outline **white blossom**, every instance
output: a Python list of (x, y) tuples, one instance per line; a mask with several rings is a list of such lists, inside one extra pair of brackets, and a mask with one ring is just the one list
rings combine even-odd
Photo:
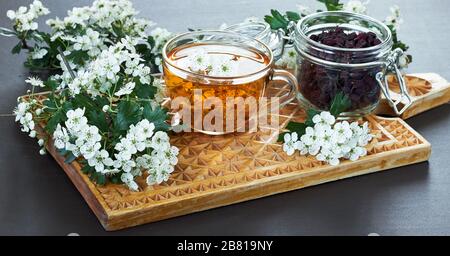
[(400, 68), (407, 68), (409, 63), (409, 60), (406, 54), (402, 54), (399, 58), (398, 63)]
[(40, 48), (36, 47), (31, 54), (32, 59), (41, 59), (49, 52), (46, 49), (42, 48)]
[(334, 116), (329, 113), (331, 112), (324, 111), (319, 114), (315, 115), (312, 119), (312, 120), (316, 125), (323, 126), (330, 126), (334, 124), (336, 120)]
[(42, 108), (38, 108), (35, 110), (35, 114), (38, 116), (42, 114), (43, 110)]
[(61, 126), (62, 125), (58, 124), (53, 134), (54, 144), (57, 149), (62, 149), (66, 148), (67, 143), (69, 142), (70, 138), (67, 131), (65, 127), (61, 127)]
[(168, 149), (170, 147), (169, 138), (166, 132), (159, 131), (155, 133), (151, 140), (150, 145), (149, 143), (150, 147), (151, 147), (157, 151), (164, 151)]
[(121, 176), (121, 181), (125, 183), (131, 190), (136, 191), (138, 190), (138, 186), (134, 179), (133, 175), (130, 173), (123, 173)]
[(212, 68), (209, 74), (209, 75), (223, 77), (229, 76), (233, 76), (235, 74), (238, 67), (236, 62), (230, 59), (223, 59), (219, 60), (213, 61)]
[(21, 130), (23, 132), (32, 133), (35, 127), (35, 124), (33, 120), (33, 116), (31, 112), (30, 112), (33, 102), (29, 103), (30, 102), (20, 102), (13, 112), (16, 117), (15, 116), (15, 121), (20, 123), (22, 127)]
[[(53, 19), (48, 19), (45, 23), (53, 29), (56, 30), (61, 30), (65, 28), (65, 23), (57, 17)], [(55, 35), (52, 36), (52, 40), (53, 41), (58, 37), (64, 33), (58, 31), (57, 34), (55, 32)], [(54, 39), (53, 37), (53, 36), (57, 35), (56, 36)]]
[(292, 48), (287, 48), (281, 57), (277, 62), (276, 64), (279, 66), (284, 67), (288, 69), (295, 69), (297, 65), (297, 54), (296, 50)]
[(37, 131), (34, 130), (30, 131), (29, 136), (29, 137), (34, 138), (36, 137), (36, 132)]
[(16, 122), (23, 118), (29, 109), (30, 107), (30, 103), (26, 102), (20, 102), (14, 111), (15, 116), (16, 116), (15, 120)]
[(135, 86), (135, 83), (133, 82), (129, 82), (126, 84), (115, 93), (114, 95), (119, 96), (131, 94)]
[(300, 139), (302, 139), (301, 140), (305, 146), (319, 145), (322, 143), (323, 131), (322, 129), (315, 129), (311, 127), (307, 127), (305, 130), (305, 134), (302, 135)]
[(340, 161), (339, 160), (340, 155), (336, 154), (330, 149), (322, 149), (319, 154), (316, 155), (317, 160), (326, 162), (334, 166), (338, 165)]
[(366, 14), (367, 12), (367, 7), (366, 7), (369, 2), (368, 0), (364, 2), (357, 0), (351, 0), (344, 4), (343, 9), (345, 11), (362, 14)]
[(78, 135), (80, 131), (81, 131), (86, 128), (87, 123), (87, 119), (84, 115), (84, 109), (79, 108), (74, 110), (69, 110), (66, 114), (66, 115), (68, 119), (65, 123), (66, 127), (73, 133), (76, 135)]
[(93, 167), (95, 167), (95, 169), (97, 172), (104, 173), (104, 174), (109, 173), (109, 170), (104, 168), (106, 167), (113, 166), (113, 160), (109, 157), (109, 153), (106, 150), (102, 149), (104, 150), (97, 151), (94, 157), (88, 159), (88, 164)]
[(37, 0), (35, 0), (30, 6), (30, 12), (34, 13), (34, 14), (36, 17), (46, 15), (50, 13), (50, 11), (44, 6), (43, 5), (41, 1)]
[(104, 44), (103, 45), (103, 41), (100, 37), (100, 33), (90, 28), (88, 28), (85, 33), (84, 35), (81, 35), (69, 40), (74, 43), (73, 48), (73, 49), (79, 51), (87, 51), (88, 55), (92, 57), (96, 57), (100, 54), (102, 50), (106, 48)]
[(286, 133), (284, 136), (284, 138), (283, 151), (287, 153), (286, 154), (290, 156), (293, 155), (294, 151), (297, 149), (298, 135), (296, 132), (290, 133), (292, 134)]
[(30, 4), (28, 8), (24, 6), (19, 7), (17, 11), (9, 10), (7, 12), (7, 17), (14, 21), (14, 28), (19, 32), (24, 32), (32, 30), (37, 30), (39, 24), (35, 20), (39, 17), (44, 15), (49, 14), (49, 10), (43, 6), (41, 2), (37, 0)]
[(172, 35), (168, 30), (163, 28), (157, 27), (150, 32), (150, 37), (151, 35), (154, 39), (155, 40), (154, 53), (159, 53), (159, 52), (162, 48), (162, 47), (168, 40)]
[[(60, 55), (56, 56), (63, 72), (50, 78), (58, 83), (57, 90), (66, 89), (71, 96), (85, 94), (94, 99), (98, 96), (108, 96), (110, 103), (101, 107), (102, 111), (109, 114), (116, 113), (118, 99), (111, 95), (119, 96), (128, 95), (134, 90), (137, 78), (141, 84), (154, 86), (157, 90), (154, 98), (149, 102), (156, 107), (165, 99), (163, 82), (157, 78), (152, 84), (151, 69), (135, 48), (137, 44), (147, 41), (148, 34), (144, 31), (153, 24), (147, 20), (135, 18), (136, 13), (130, 1), (122, 0), (95, 0), (91, 6), (76, 7), (69, 11), (67, 17), (61, 19), (57, 17), (46, 22), (52, 28), (51, 41), (62, 40), (68, 43), (63, 54), (67, 56), (73, 54), (87, 54), (83, 62), (68, 61), (69, 69)], [(168, 180), (178, 161), (178, 148), (171, 145), (167, 133), (155, 130), (155, 125), (146, 119), (129, 126), (127, 133), (118, 138), (119, 142), (112, 145), (108, 133), (91, 124), (94, 120), (90, 120), (84, 108), (73, 108), (66, 112), (67, 120), (56, 125), (52, 137), (54, 146), (58, 149), (69, 151), (76, 157), (82, 157), (95, 172), (104, 175), (118, 174), (123, 182), (132, 190), (138, 190), (139, 186), (134, 179), (146, 171), (149, 175), (148, 184), (158, 184)], [(21, 7), (16, 11), (8, 10), (7, 15), (13, 22), (14, 28), (18, 33), (37, 29), (36, 17), (50, 13), (39, 1), (35, 1), (28, 7)], [(32, 137), (37, 137), (34, 120), (43, 113), (44, 108), (34, 100), (27, 103), (19, 101), (15, 111), (16, 121), (20, 122), (22, 130)], [(151, 50), (156, 57), (152, 57), (157, 65), (161, 64), (161, 49), (172, 34), (166, 30), (158, 28), (150, 32), (156, 44)], [(49, 53), (49, 49), (36, 45), (30, 54), (30, 59), (44, 59)], [(112, 25), (118, 25), (126, 35), (118, 41), (111, 38), (116, 32)], [(33, 86), (43, 87), (44, 83), (39, 78), (31, 77), (25, 81)], [(37, 143), (42, 147), (45, 142), (41, 137)], [(75, 71), (74, 79), (68, 69)], [(46, 150), (42, 148), (40, 153), (44, 154)]]
[(326, 162), (331, 165), (338, 165), (340, 162), (339, 158), (345, 158), (354, 161), (367, 154), (365, 147), (372, 139), (367, 121), (361, 125), (357, 122), (350, 123), (345, 121), (335, 123), (335, 118), (328, 112), (322, 112), (312, 117), (315, 127), (306, 127), (305, 132), (298, 141), (297, 133), (285, 134), (284, 140), (283, 149), (288, 155), (292, 155), (296, 149), (303, 155), (307, 154), (316, 156), (317, 160)]
[(33, 86), (43, 87), (46, 85), (44, 85), (42, 80), (37, 77), (27, 77), (29, 78), (25, 80), (25, 82), (31, 84)]
[(390, 7), (390, 9), (391, 14), (387, 17), (386, 17), (385, 21), (384, 21), (386, 25), (393, 26), (395, 30), (398, 30), (403, 22), (403, 20), (400, 16), (400, 10), (398, 6), (396, 5)]
[(339, 143), (343, 143), (347, 140), (351, 138), (353, 135), (352, 128), (351, 130), (350, 125), (347, 121), (343, 121), (343, 122), (336, 123), (334, 126), (334, 130), (336, 131), (337, 141)]
[(192, 71), (197, 72), (205, 71), (211, 64), (210, 58), (206, 51), (201, 49), (199, 49), (194, 52), (188, 56), (188, 62), (189, 67)]

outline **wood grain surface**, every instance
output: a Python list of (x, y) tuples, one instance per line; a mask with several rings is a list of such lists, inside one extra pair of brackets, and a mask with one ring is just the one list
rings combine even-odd
[[(386, 118), (371, 116), (365, 118), (369, 123), (374, 138), (367, 148), (368, 155), (354, 162), (345, 160), (339, 166), (331, 166), (317, 160), (312, 156), (302, 156), (298, 153), (288, 157), (283, 151), (280, 143), (276, 142), (279, 132), (290, 120), (301, 121), (305, 119), (305, 111), (298, 107), (295, 102), (280, 110), (279, 117), (280, 125), (278, 129), (261, 127), (257, 133), (239, 133), (220, 136), (213, 136), (196, 133), (175, 134), (171, 136), (171, 143), (180, 149), (179, 161), (168, 181), (159, 185), (147, 186), (144, 177), (138, 178), (139, 192), (132, 192), (125, 185), (109, 184), (102, 187), (92, 183), (86, 175), (82, 174), (80, 164), (75, 161), (70, 164), (66, 164), (63, 157), (58, 154), (52, 144), (48, 144), (48, 150), (72, 181), (106, 230), (115, 230), (235, 203), (346, 178), (398, 167), (428, 160), (431, 152), (431, 145), (400, 118)], [(267, 90), (268, 95), (275, 95), (283, 91), (284, 87), (273, 83)]]
[[(450, 101), (450, 83), (445, 79), (439, 75), (434, 73), (418, 73), (416, 74), (409, 74), (404, 76), (408, 91), (412, 99), (412, 104), (400, 117), (404, 120), (447, 103)], [(384, 96), (383, 96), (378, 107), (375, 112), (376, 114), (395, 116), (395, 113)], [(388, 80), (393, 99), (396, 99), (400, 97), (398, 83), (392, 75)], [(405, 103), (400, 103), (399, 110), (403, 107)]]

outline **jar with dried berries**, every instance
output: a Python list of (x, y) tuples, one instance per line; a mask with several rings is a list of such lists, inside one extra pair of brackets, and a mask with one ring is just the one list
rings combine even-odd
[[(362, 116), (370, 113), (377, 107), (382, 91), (397, 113), (401, 113), (410, 105), (406, 103), (402, 109), (396, 108), (399, 102), (411, 102), (400, 72), (397, 67), (399, 57), (403, 54), (400, 49), (392, 50), (393, 41), (391, 32), (383, 23), (365, 15), (338, 11), (340, 12), (322, 12), (309, 15), (298, 22), (290, 36), (298, 54), (296, 75), (298, 82), (297, 98), (302, 106), (306, 108), (313, 108), (319, 110), (328, 110), (336, 94), (343, 93), (351, 103), (344, 116)], [(386, 77), (390, 73), (396, 74), (400, 82), (401, 97), (393, 99), (389, 94)]]

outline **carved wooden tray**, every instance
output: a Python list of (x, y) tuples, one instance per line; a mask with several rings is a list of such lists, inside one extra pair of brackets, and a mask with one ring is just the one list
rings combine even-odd
[[(52, 144), (48, 144), (48, 150), (68, 175), (106, 230), (116, 230), (208, 209), (240, 202), (323, 183), (411, 164), (428, 160), (431, 152), (431, 145), (420, 135), (399, 118), (385, 118), (369, 115), (367, 119), (375, 137), (368, 147), (368, 155), (355, 162), (345, 161), (337, 166), (330, 166), (314, 159), (296, 154), (290, 157), (283, 152), (280, 144), (275, 142), (280, 129), (261, 128), (258, 133), (245, 133), (220, 136), (211, 136), (194, 133), (179, 134), (171, 136), (171, 142), (180, 149), (179, 162), (167, 183), (148, 187), (144, 180), (138, 180), (140, 192), (132, 192), (122, 185), (111, 184), (104, 186), (96, 186), (80, 171), (81, 167), (76, 161), (66, 165), (63, 157), (58, 154)], [(305, 113), (294, 102), (280, 111), (280, 126), (283, 127), (291, 120), (299, 121), (305, 118)], [(268, 94), (282, 93), (282, 88), (274, 85), (267, 90)]]
[[(434, 73), (419, 73), (417, 74), (409, 74), (405, 76), (405, 81), (407, 85), (409, 93), (412, 98), (412, 105), (400, 116), (402, 119), (406, 119), (431, 109), (449, 102), (450, 100), (450, 83), (439, 75)], [(393, 110), (388, 104), (387, 100), (383, 97), (376, 111), (377, 114), (396, 116)], [(394, 100), (400, 96), (397, 93), (399, 89), (397, 81), (391, 76), (389, 79), (389, 86), (391, 90)], [(402, 104), (399, 108), (403, 108)]]

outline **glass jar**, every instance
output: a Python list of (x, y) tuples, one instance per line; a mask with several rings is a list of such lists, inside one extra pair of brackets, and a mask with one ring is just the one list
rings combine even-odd
[[(298, 82), (297, 99), (304, 108), (313, 108), (321, 111), (330, 109), (332, 101), (337, 93), (342, 93), (349, 98), (351, 105), (342, 116), (361, 116), (371, 113), (378, 105), (382, 91), (394, 109), (397, 114), (401, 114), (411, 103), (411, 99), (407, 92), (401, 73), (398, 68), (398, 58), (404, 53), (399, 49), (392, 51), (392, 34), (386, 25), (368, 16), (346, 12), (318, 12), (307, 16), (300, 20), (295, 26), (291, 26), (293, 30), (290, 37), (298, 54), (295, 74)], [(381, 43), (375, 46), (364, 48), (340, 48), (325, 45), (310, 39), (311, 35), (319, 34), (328, 30), (334, 29), (337, 27), (342, 28), (347, 33), (374, 32)], [(386, 78), (388, 73), (394, 73), (400, 83), (401, 98), (393, 100), (390, 96)], [(396, 107), (404, 98), (407, 103), (401, 110)]]
[(283, 55), (284, 47), (285, 34), (283, 30), (273, 31), (268, 23), (256, 21), (246, 22), (235, 24), (224, 29), (227, 31), (231, 31), (240, 34), (248, 36), (259, 40), (268, 46), (272, 50), (274, 61), (277, 61)]

